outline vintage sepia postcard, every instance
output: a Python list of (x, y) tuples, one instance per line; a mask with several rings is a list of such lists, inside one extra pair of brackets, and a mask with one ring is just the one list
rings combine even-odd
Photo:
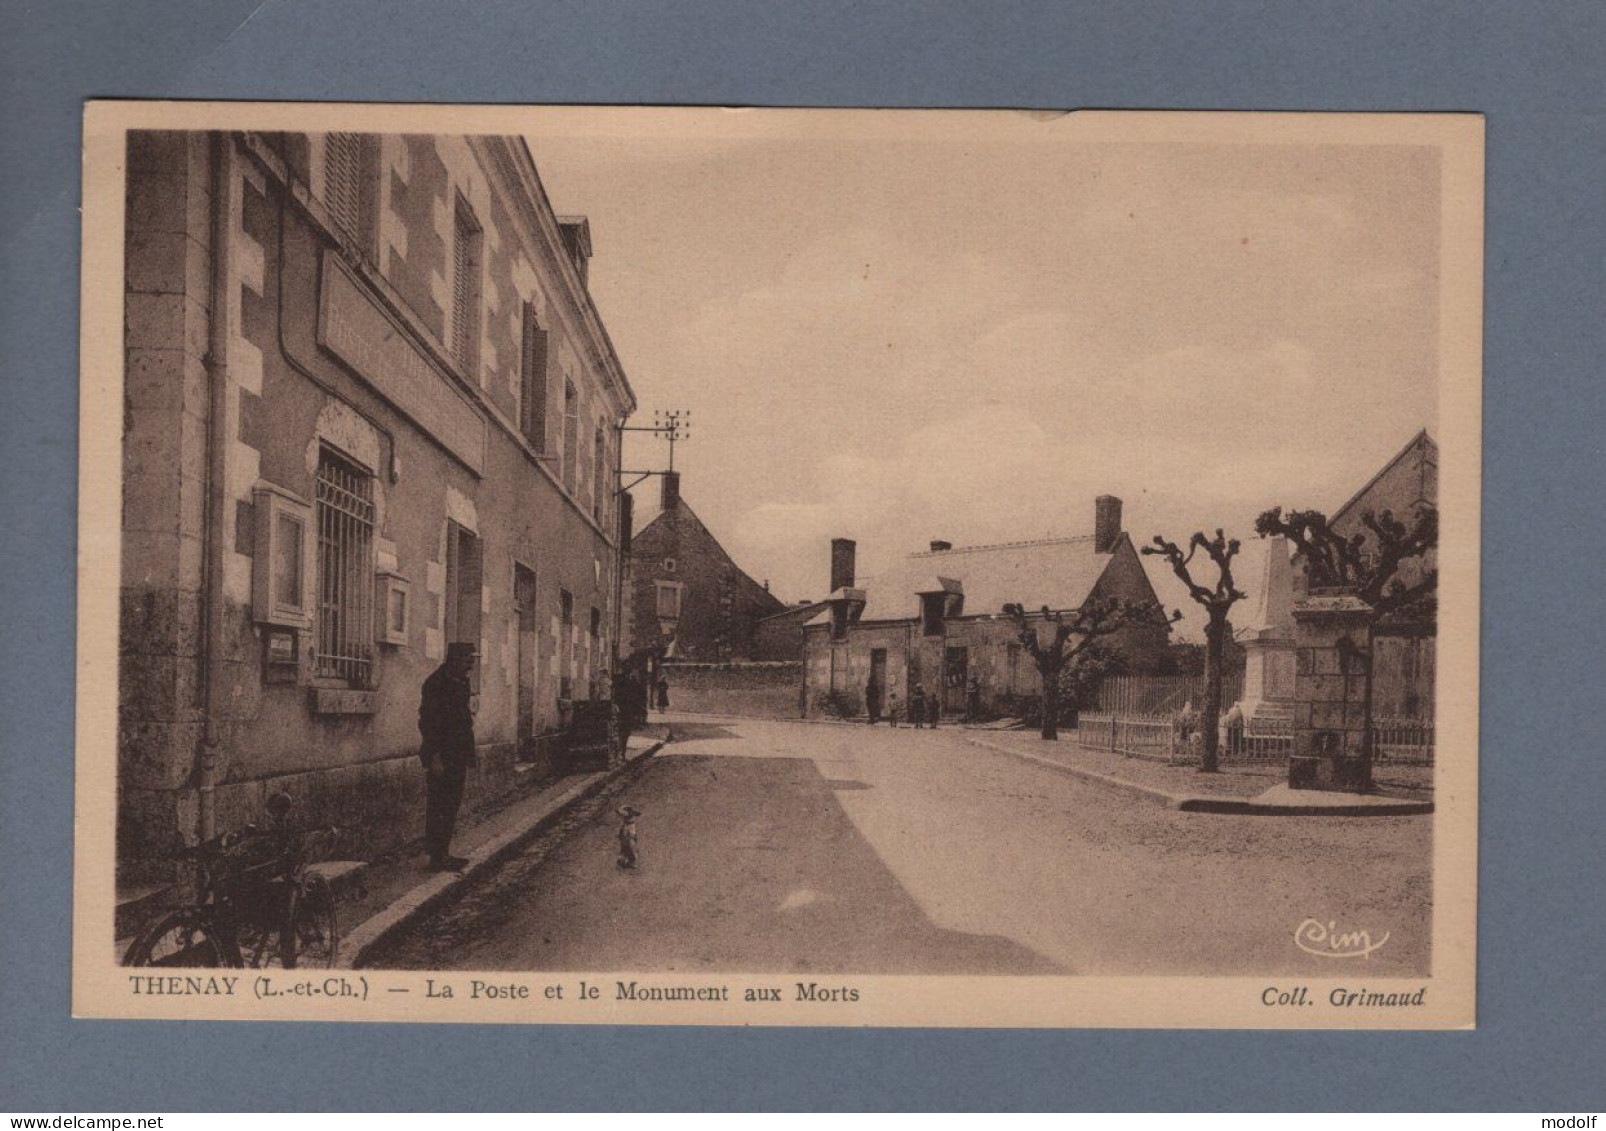
[(825, 110), (93, 102), (84, 135), (78, 718), (73, 1012), (88, 1017), (638, 1024), (1458, 1028), (1475, 1023), (1483, 120), (1471, 115)]

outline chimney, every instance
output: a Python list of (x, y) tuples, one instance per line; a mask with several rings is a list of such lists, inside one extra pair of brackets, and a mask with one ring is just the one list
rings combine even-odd
[(661, 509), (666, 512), (676, 509), (680, 498), (680, 473), (671, 471), (667, 471), (662, 474), (661, 495)]
[(834, 593), (839, 589), (850, 588), (854, 585), (856, 569), (856, 544), (854, 540), (843, 538), (834, 538), (831, 543), (830, 578), (830, 592)]
[(1122, 530), (1122, 500), (1109, 494), (1096, 497), (1095, 506), (1094, 548), (1096, 553), (1112, 553)]
[(929, 544), (930, 552), (935, 553), (951, 551), (952, 547), (952, 543), (945, 540), (932, 540)]

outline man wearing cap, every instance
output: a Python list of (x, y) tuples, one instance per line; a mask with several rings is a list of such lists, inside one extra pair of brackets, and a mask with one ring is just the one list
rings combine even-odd
[(424, 840), (431, 871), (461, 871), (468, 860), (451, 854), (449, 849), (464, 790), (467, 769), (474, 759), (472, 687), (469, 677), (477, 658), (477, 648), (471, 643), (449, 643), (445, 662), (424, 681), (419, 712), (419, 727), (422, 738), (420, 754), (426, 773), (426, 810)]

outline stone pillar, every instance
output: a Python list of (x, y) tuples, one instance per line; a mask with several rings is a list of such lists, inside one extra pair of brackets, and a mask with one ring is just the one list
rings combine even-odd
[(1364, 757), (1364, 661), (1359, 652), (1366, 647), (1366, 628), (1371, 615), (1370, 607), (1351, 593), (1328, 593), (1305, 598), (1294, 605), (1296, 664), (1295, 686), (1294, 747), (1290, 762), (1289, 786), (1296, 789), (1331, 789), (1363, 793), (1371, 787), (1369, 767)]

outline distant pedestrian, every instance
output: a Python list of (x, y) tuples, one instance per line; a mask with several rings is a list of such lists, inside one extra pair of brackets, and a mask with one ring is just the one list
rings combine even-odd
[(937, 729), (940, 720), (941, 710), (941, 693), (934, 692), (926, 697), (926, 710), (928, 726), (932, 729)]
[(637, 819), (641, 815), (640, 811), (631, 806), (626, 805), (617, 811), (623, 819), (618, 832), (620, 855), (617, 861), (618, 867), (625, 870), (636, 870), (638, 866), (638, 840)]
[(666, 675), (660, 672), (655, 683), (656, 707), (661, 712), (667, 712), (669, 708), (669, 683)]
[(865, 700), (869, 725), (874, 725), (880, 720), (882, 705), (882, 690), (879, 684), (872, 679), (866, 686)]
[(921, 686), (917, 685), (910, 691), (909, 702), (909, 713), (912, 724), (917, 730), (925, 726), (926, 712), (926, 698), (924, 690)]
[(424, 840), (431, 870), (460, 872), (469, 861), (450, 853), (450, 845), (463, 795), (467, 770), (474, 760), (473, 691), (469, 676), (478, 657), (475, 645), (468, 643), (449, 643), (445, 660), (423, 683), (418, 722), (422, 740), (419, 753), (426, 773), (426, 808)]
[(966, 710), (965, 721), (972, 723), (980, 721), (981, 713), (981, 685), (977, 676), (971, 674), (966, 687)]
[(888, 692), (887, 715), (890, 726), (894, 729), (899, 728), (900, 708), (899, 700), (896, 692)]

